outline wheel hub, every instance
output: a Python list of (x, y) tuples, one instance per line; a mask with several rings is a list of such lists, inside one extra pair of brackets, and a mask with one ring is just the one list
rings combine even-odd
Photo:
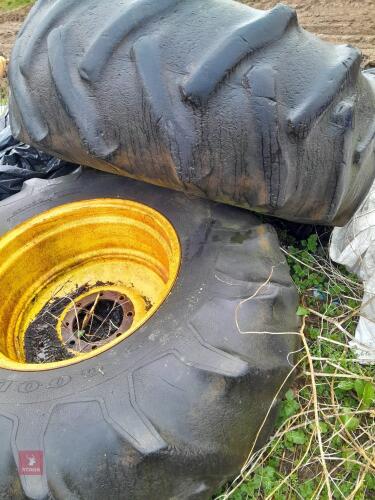
[(62, 319), (61, 324), (61, 330), (63, 342), (65, 346), (78, 353), (89, 352), (110, 342), (114, 336), (118, 337), (130, 329), (134, 319), (134, 306), (131, 300), (127, 296), (115, 291), (106, 290), (92, 293), (87, 296), (76, 299), (70, 307)]
[(164, 216), (147, 206), (127, 200), (97, 199), (63, 205), (41, 214), (23, 223), (0, 238), (0, 289), (7, 290), (7, 296), (0, 303), (0, 368), (35, 371), (55, 368), (87, 359), (112, 347), (126, 338), (151, 317), (168, 295), (177, 277), (180, 261), (180, 245), (174, 228)]

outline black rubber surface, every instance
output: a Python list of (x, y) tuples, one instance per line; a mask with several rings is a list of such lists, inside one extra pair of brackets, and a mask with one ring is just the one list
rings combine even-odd
[[(279, 249), (276, 233), (269, 225), (262, 225), (249, 212), (119, 177), (87, 169), (58, 179), (26, 181), (22, 191), (0, 203), (0, 234), (32, 216), (51, 207), (80, 199), (102, 197), (120, 197), (148, 204), (168, 217), (180, 237), (183, 253), (181, 271), (172, 292), (160, 309), (146, 324), (119, 345), (94, 358), (69, 367), (46, 372), (25, 373), (0, 370), (0, 499), (19, 500), (25, 498), (67, 500), (208, 499), (224, 481), (236, 474), (243, 463), (276, 393), (290, 369), (293, 356), (287, 354), (296, 349), (297, 335), (273, 335), (255, 332), (297, 332), (297, 294), (290, 277), (288, 267)], [(19, 476), (17, 470), (18, 452), (23, 450), (42, 450), (45, 458), (44, 474), (40, 476)], [(274, 405), (256, 446), (261, 445), (272, 431), (276, 409)], [(238, 323), (241, 330), (254, 333), (240, 334), (236, 325), (236, 308), (243, 299), (248, 299), (238, 308)]]
[(338, 225), (345, 223), (363, 199), (373, 181), (375, 166), (375, 78), (360, 72), (360, 52), (349, 46), (336, 46), (323, 41), (299, 28), (295, 10), (280, 4), (269, 11), (260, 11), (229, 0), (112, 0), (110, 6), (102, 0), (39, 0), (31, 12), (15, 44), (10, 64), (11, 100), (11, 120), (13, 133), (25, 142), (74, 162), (121, 174), (296, 221)]

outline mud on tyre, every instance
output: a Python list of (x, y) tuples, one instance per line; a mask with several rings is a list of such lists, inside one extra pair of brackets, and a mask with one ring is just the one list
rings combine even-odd
[(38, 1), (32, 10), (16, 41), (10, 64), (11, 104), (10, 111), (13, 134), (25, 142), (74, 162), (200, 195), (215, 200), (301, 222), (341, 225), (348, 221), (364, 198), (374, 179), (375, 111), (375, 80), (370, 73), (361, 73), (361, 52), (350, 46), (327, 43), (299, 27), (296, 12), (282, 3), (264, 12), (229, 0), (154, 0), (112, 0), (111, 9), (101, 0), (57, 0), (53, 2)]
[[(295, 315), (297, 296), (273, 229), (246, 212), (108, 174), (80, 170), (69, 176), (49, 181), (33, 180), (26, 183), (22, 191), (0, 204), (2, 234), (35, 216), (76, 201), (106, 199), (116, 202), (119, 198), (146, 205), (167, 219), (178, 235), (181, 252), (181, 263), (176, 280), (168, 296), (155, 313), (130, 336), (105, 351), (76, 363), (65, 360), (51, 369), (43, 362), (31, 365), (13, 353), (10, 359), (5, 332), (1, 344), (0, 373), (0, 498), (24, 499), (65, 498), (84, 499), (209, 498), (224, 481), (238, 472), (270, 407), (270, 414), (255, 446), (260, 446), (272, 430), (276, 408), (272, 401), (282, 381), (290, 369), (288, 354), (296, 348), (296, 335), (265, 335), (258, 332), (294, 332), (297, 328)], [(44, 455), (42, 475), (26, 475), (18, 472), (19, 453), (33, 451)], [(31, 262), (22, 272), (33, 273)], [(1, 316), (3, 332), (7, 331)], [(3, 252), (4, 241), (2, 237), (0, 245)]]

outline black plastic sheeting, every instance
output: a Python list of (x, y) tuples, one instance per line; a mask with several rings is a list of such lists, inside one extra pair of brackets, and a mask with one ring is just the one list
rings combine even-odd
[(20, 191), (25, 181), (32, 178), (38, 178), (47, 179), (59, 177), (73, 172), (78, 166), (74, 164), (63, 161), (40, 151), (31, 146), (18, 142), (12, 135), (7, 112), (0, 119), (0, 201)]

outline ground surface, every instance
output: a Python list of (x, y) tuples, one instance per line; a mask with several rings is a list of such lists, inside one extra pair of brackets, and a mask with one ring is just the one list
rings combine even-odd
[[(8, 58), (17, 33), (22, 23), (30, 8), (30, 6), (24, 6), (15, 10), (8, 11), (10, 6), (14, 5), (18, 6), (20, 2), (16, 2), (7, 0), (0, 0), (0, 56), (3, 55)], [(7, 83), (6, 79), (0, 77), (0, 105), (2, 104), (7, 94)]]
[(11, 49), (15, 39), (17, 33), (23, 20), (28, 12), (29, 8), (28, 6), (20, 8), (10, 11), (5, 11), (4, 7), (8, 7), (8, 2), (4, 2), (0, 0), (0, 52), (7, 57), (9, 57)]
[[(370, 65), (375, 67), (375, 0), (283, 0), (283, 2), (293, 7), (297, 10), (299, 21), (301, 26), (327, 40), (337, 43), (348, 43), (362, 50), (364, 57), (364, 65)], [(263, 0), (254, 1), (250, 0), (243, 0), (243, 2), (253, 7), (261, 9), (268, 9), (278, 3), (277, 1)]]

